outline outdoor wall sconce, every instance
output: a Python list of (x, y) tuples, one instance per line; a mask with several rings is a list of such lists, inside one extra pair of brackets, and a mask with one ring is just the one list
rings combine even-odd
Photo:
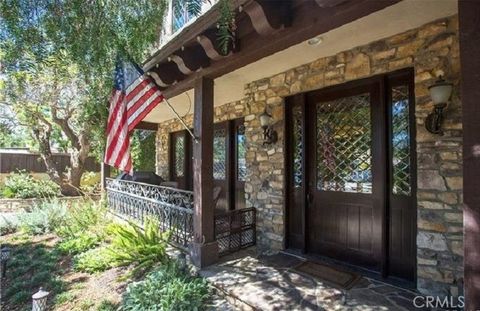
[(430, 95), (434, 104), (433, 110), (427, 117), (425, 121), (425, 126), (428, 132), (435, 134), (443, 134), (441, 127), (443, 119), (443, 111), (446, 107), (451, 95), (453, 87), (453, 84), (445, 81), (440, 75), (435, 83), (429, 87)]
[(3, 278), (6, 276), (7, 262), (10, 256), (10, 248), (6, 247), (2, 247), (1, 250), (0, 255), (0, 259), (2, 267), (2, 273), (1, 277)]
[(264, 145), (268, 145), (276, 143), (278, 139), (278, 135), (276, 131), (272, 128), (273, 122), (273, 117), (268, 113), (266, 109), (265, 109), (263, 113), (259, 116), (260, 124), (263, 130), (264, 140)]
[(43, 311), (47, 310), (47, 300), (49, 293), (49, 292), (43, 290), (43, 288), (40, 288), (38, 292), (33, 295), (32, 296), (32, 311)]

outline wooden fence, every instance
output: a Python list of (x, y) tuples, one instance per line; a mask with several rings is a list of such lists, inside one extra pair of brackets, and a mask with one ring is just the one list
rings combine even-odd
[[(7, 152), (9, 153), (0, 152), (0, 174), (15, 172), (19, 170), (24, 170), (33, 173), (46, 173), (46, 168), (40, 154), (35, 153), (21, 153)], [(53, 155), (53, 157), (57, 170), (61, 172), (65, 172), (67, 167), (70, 166), (70, 154), (58, 153)], [(100, 172), (100, 164), (92, 157), (87, 159), (85, 167), (86, 171)]]

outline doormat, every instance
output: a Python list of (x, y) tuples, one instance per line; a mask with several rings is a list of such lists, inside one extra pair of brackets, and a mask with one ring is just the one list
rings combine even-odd
[(307, 261), (300, 264), (293, 269), (296, 271), (305, 274), (310, 275), (332, 286), (342, 290), (349, 290), (361, 279), (361, 275), (352, 272), (346, 271), (341, 270), (328, 265)]

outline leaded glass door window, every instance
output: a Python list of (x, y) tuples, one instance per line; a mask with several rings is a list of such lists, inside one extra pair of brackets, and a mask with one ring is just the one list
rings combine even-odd
[(358, 95), (340, 98), (330, 101), (318, 103), (316, 107), (316, 139), (317, 165), (316, 169), (318, 190), (363, 193), (372, 193), (372, 157), (371, 146), (372, 142), (370, 100), (370, 93), (365, 93)]

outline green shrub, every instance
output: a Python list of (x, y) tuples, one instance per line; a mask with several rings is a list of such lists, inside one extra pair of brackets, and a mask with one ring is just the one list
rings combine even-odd
[(189, 276), (179, 270), (177, 266), (173, 264), (169, 264), (161, 267), (157, 270), (147, 275), (143, 281), (132, 283), (128, 286), (123, 298), (123, 310), (128, 311), (153, 310), (199, 310), (204, 309), (204, 304), (209, 296), (209, 290), (207, 282), (203, 279)]
[(0, 215), (0, 235), (3, 235), (13, 233), (17, 231), (19, 227), (18, 217), (12, 215), (12, 216), (7, 217), (3, 215)]
[(75, 255), (84, 252), (97, 246), (101, 243), (103, 239), (98, 235), (89, 231), (79, 232), (75, 238), (67, 239), (60, 242), (57, 246), (58, 250), (62, 252), (62, 253), (71, 254)]
[(107, 300), (103, 300), (97, 308), (97, 311), (114, 311), (118, 309), (117, 305), (112, 302)]
[(56, 228), (55, 232), (61, 237), (65, 239), (73, 239), (78, 237), (80, 233), (87, 231), (93, 232), (97, 234), (103, 234), (105, 228), (110, 222), (107, 218), (107, 209), (103, 202), (95, 202), (91, 200), (86, 200), (84, 201), (75, 203), (69, 208), (68, 213), (62, 224)]
[(54, 302), (55, 305), (60, 305), (72, 300), (76, 298), (75, 294), (74, 294), (70, 292), (62, 292), (55, 297)]
[(152, 219), (146, 219), (144, 230), (132, 223), (126, 225), (114, 224), (110, 230), (113, 236), (111, 245), (108, 249), (113, 264), (117, 266), (124, 266), (134, 264), (135, 268), (131, 271), (134, 275), (142, 271), (148, 271), (155, 265), (159, 263), (167, 263), (168, 257), (166, 250), (168, 241), (170, 236), (169, 232), (164, 233), (160, 232), (158, 222)]
[(6, 178), (2, 192), (2, 196), (6, 198), (51, 198), (59, 195), (60, 188), (57, 184), (50, 180), (44, 180), (36, 179), (25, 171), (20, 171), (16, 173), (12, 173)]
[(94, 273), (104, 271), (112, 267), (112, 261), (110, 257), (109, 252), (104, 247), (100, 247), (86, 251), (75, 256), (73, 260), (73, 265), (75, 270), (90, 273)]
[(47, 202), (43, 202), (39, 205), (33, 207), (31, 212), (26, 212), (19, 214), (18, 219), (20, 224), (20, 228), (29, 234), (41, 234), (53, 232), (55, 228), (61, 225), (65, 220), (67, 209), (66, 203), (55, 200)]
[(101, 174), (97, 172), (84, 172), (82, 175), (80, 186), (81, 190), (86, 193), (94, 193), (100, 190), (101, 180)]

